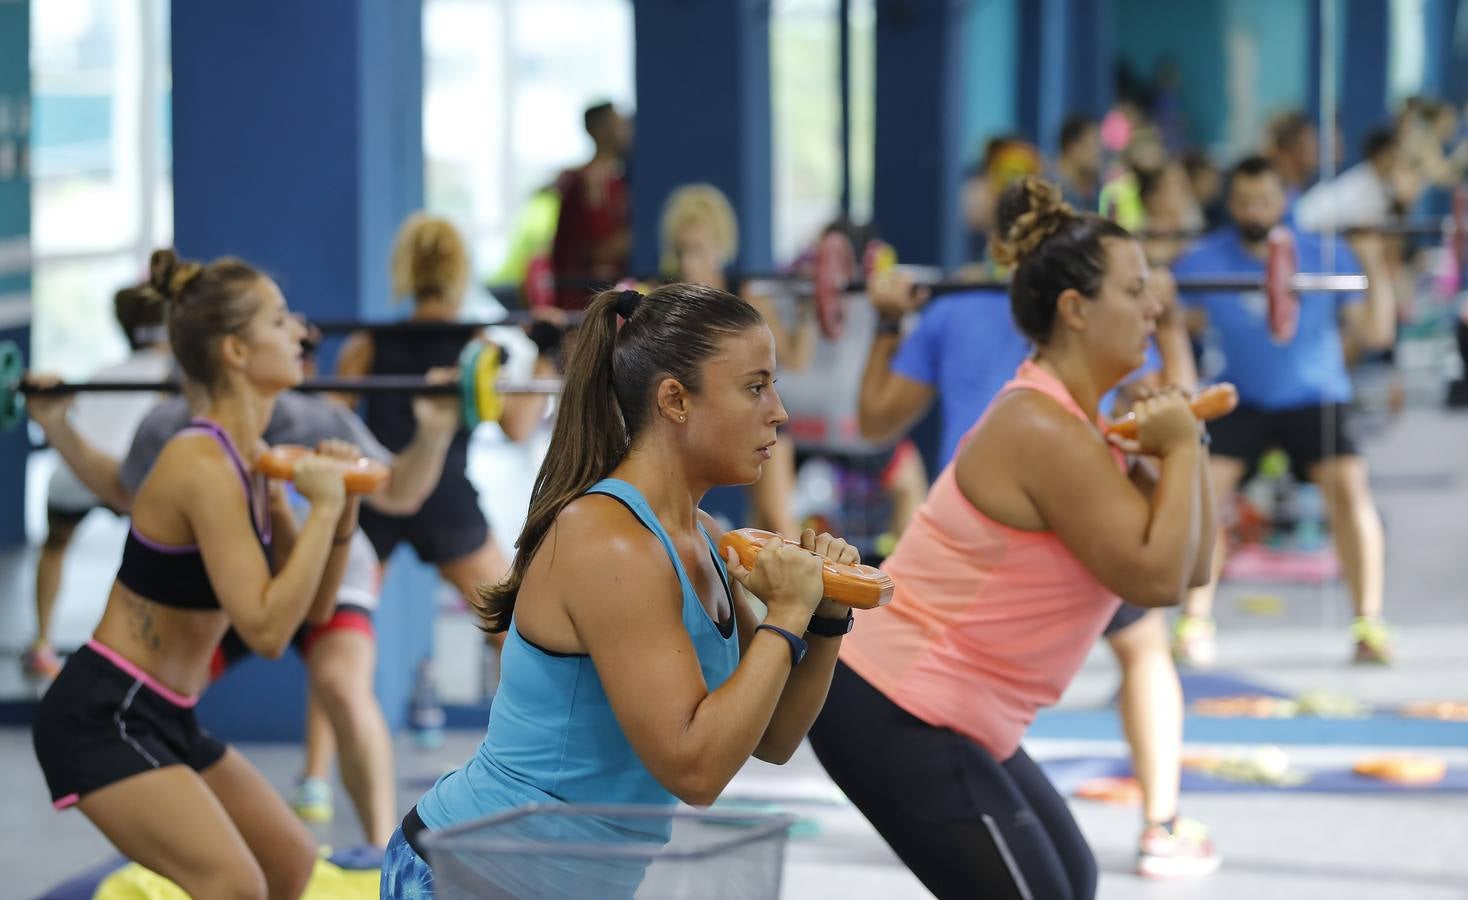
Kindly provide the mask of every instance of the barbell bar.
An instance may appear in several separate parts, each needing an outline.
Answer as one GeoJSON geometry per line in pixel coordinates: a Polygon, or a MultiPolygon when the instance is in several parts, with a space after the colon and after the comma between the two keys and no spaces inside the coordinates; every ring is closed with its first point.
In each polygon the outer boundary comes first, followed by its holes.
{"type": "MultiPolygon", "coordinates": [[[[500,349],[481,341],[470,341],[461,352],[458,363],[458,378],[447,382],[430,382],[425,376],[405,375],[382,375],[353,378],[332,377],[312,379],[295,386],[294,390],[313,393],[326,392],[360,395],[381,395],[404,394],[454,397],[459,398],[464,425],[471,430],[483,421],[497,421],[505,395],[558,395],[562,387],[561,379],[500,379],[499,372],[502,356],[500,349]]],[[[18,346],[10,342],[0,342],[0,431],[11,431],[25,419],[24,400],[26,396],[55,396],[82,393],[173,393],[182,390],[178,380],[64,382],[45,386],[26,381],[18,346]]]]}
{"type": "MultiPolygon", "coordinates": [[[[460,386],[453,382],[431,383],[421,376],[401,375],[381,375],[356,378],[331,377],[307,380],[290,389],[306,393],[334,393],[372,395],[410,394],[432,396],[448,396],[460,393],[460,386]]],[[[67,382],[42,386],[23,381],[11,384],[9,388],[27,396],[51,396],[81,393],[178,393],[181,389],[180,383],[174,380],[154,381],[113,381],[67,382]]],[[[530,379],[526,380],[502,380],[495,383],[496,392],[503,395],[535,394],[554,395],[560,393],[561,379],[530,379]]]]}

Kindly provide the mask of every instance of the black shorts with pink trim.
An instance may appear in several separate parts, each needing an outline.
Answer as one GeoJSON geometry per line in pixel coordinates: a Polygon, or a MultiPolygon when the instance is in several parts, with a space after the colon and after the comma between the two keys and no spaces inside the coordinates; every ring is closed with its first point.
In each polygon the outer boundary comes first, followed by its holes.
{"type": "Polygon", "coordinates": [[[228,746],[200,728],[193,709],[196,699],[177,695],[110,648],[92,640],[71,656],[41,701],[33,727],[33,745],[56,808],[66,808],[92,792],[140,774],[168,766],[183,765],[200,773],[220,760],[228,746]]]}

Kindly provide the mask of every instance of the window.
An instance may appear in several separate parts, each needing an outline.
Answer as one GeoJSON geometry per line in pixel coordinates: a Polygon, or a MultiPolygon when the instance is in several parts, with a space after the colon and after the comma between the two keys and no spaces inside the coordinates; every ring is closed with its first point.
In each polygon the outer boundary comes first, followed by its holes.
{"type": "Polygon", "coordinates": [[[77,380],[126,355],[127,345],[110,312],[114,290],[138,278],[153,247],[170,241],[172,221],[170,159],[166,138],[168,114],[167,0],[31,0],[33,119],[32,138],[33,366],[77,380]]]}
{"type": "MultiPolygon", "coordinates": [[[[822,227],[839,214],[841,189],[839,0],[776,0],[771,4],[770,39],[773,150],[773,250],[776,261],[792,260],[813,241],[822,227]]],[[[858,222],[872,218],[875,118],[875,0],[852,0],[849,7],[850,49],[850,115],[851,215],[858,222]]]]}
{"type": "Polygon", "coordinates": [[[606,99],[629,111],[634,101],[633,21],[631,0],[424,0],[426,206],[455,220],[467,234],[479,273],[494,271],[504,257],[515,216],[534,191],[553,181],[560,172],[588,160],[593,149],[581,122],[585,107],[606,99]]]}

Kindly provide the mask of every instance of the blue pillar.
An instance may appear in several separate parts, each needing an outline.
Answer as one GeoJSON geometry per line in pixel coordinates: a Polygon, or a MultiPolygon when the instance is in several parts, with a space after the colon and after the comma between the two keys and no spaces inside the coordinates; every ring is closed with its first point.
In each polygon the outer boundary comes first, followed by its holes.
{"type": "Polygon", "coordinates": [[[1322,32],[1323,27],[1322,4],[1333,0],[1307,0],[1307,40],[1304,64],[1306,68],[1306,111],[1312,121],[1319,122],[1321,111],[1322,95],[1321,66],[1322,54],[1325,49],[1325,37],[1322,32]]]}
{"type": "MultiPolygon", "coordinates": [[[[28,359],[31,308],[29,132],[31,116],[29,53],[29,3],[24,0],[0,0],[0,341],[16,342],[28,359]]],[[[8,434],[0,433],[0,549],[25,543],[24,501],[26,465],[29,447],[26,429],[22,427],[8,434]]]]}
{"type": "MultiPolygon", "coordinates": [[[[423,71],[421,0],[227,0],[210,3],[177,0],[172,4],[173,140],[176,243],[183,254],[204,260],[225,254],[241,256],[276,277],[293,309],[318,318],[368,318],[386,315],[389,299],[387,263],[392,237],[404,217],[423,205],[422,101],[423,71]]],[[[390,724],[401,723],[416,662],[431,652],[437,573],[399,552],[391,564],[380,604],[377,690],[390,724]]],[[[240,667],[209,692],[199,711],[206,725],[226,738],[297,739],[301,731],[302,670],[298,663],[255,660],[240,667]]]]}
{"type": "Polygon", "coordinates": [[[1021,4],[1017,27],[1017,42],[1020,54],[1016,102],[1021,130],[1049,155],[1057,152],[1061,124],[1069,113],[1084,112],[1100,118],[1109,107],[1112,99],[1114,46],[1113,33],[1115,14],[1110,0],[1036,0],[1021,4]]]}
{"type": "Polygon", "coordinates": [[[1452,86],[1455,46],[1455,24],[1461,0],[1424,0],[1423,11],[1426,42],[1423,64],[1422,94],[1452,100],[1452,86]]]}
{"type": "Polygon", "coordinates": [[[634,270],[641,272],[655,271],[658,263],[658,224],[662,205],[675,188],[693,182],[710,182],[727,195],[739,219],[740,249],[736,269],[767,270],[771,265],[772,156],[768,0],[635,0],[637,131],[631,166],[634,270]]]}
{"type": "Polygon", "coordinates": [[[1446,99],[1461,107],[1468,99],[1468,0],[1442,0],[1449,7],[1447,23],[1445,27],[1448,51],[1443,62],[1443,82],[1441,88],[1446,99]]]}
{"type": "Polygon", "coordinates": [[[201,260],[232,253],[260,266],[276,277],[293,309],[321,318],[351,318],[385,310],[388,299],[386,262],[393,232],[405,215],[423,205],[421,4],[415,0],[386,3],[369,0],[261,0],[200,3],[176,0],[172,6],[173,125],[175,232],[181,253],[201,260]]]}
{"type": "Polygon", "coordinates": [[[965,22],[971,5],[967,0],[879,0],[877,8],[876,61],[876,115],[878,123],[875,152],[874,218],[884,237],[896,247],[903,261],[952,267],[962,262],[963,252],[958,203],[959,179],[963,163],[965,22]]]}
{"type": "MultiPolygon", "coordinates": [[[[1110,108],[1113,99],[1114,11],[1111,0],[1070,0],[1067,4],[1069,12],[1066,22],[1066,48],[1063,58],[1066,62],[1066,87],[1064,115],[1073,112],[1083,112],[1099,118],[1110,108]]],[[[1058,142],[1058,133],[1051,139],[1058,142]]]]}
{"type": "Polygon", "coordinates": [[[1390,64],[1391,16],[1389,0],[1337,0],[1344,15],[1342,68],[1340,72],[1340,118],[1343,135],[1346,166],[1361,161],[1361,144],[1366,134],[1375,127],[1389,124],[1388,87],[1390,64]]]}

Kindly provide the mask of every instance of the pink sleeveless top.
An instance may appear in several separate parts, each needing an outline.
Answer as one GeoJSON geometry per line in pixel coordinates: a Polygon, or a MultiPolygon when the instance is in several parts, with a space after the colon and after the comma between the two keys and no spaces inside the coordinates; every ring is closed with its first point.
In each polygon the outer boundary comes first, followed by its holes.
{"type": "MultiPolygon", "coordinates": [[[[900,707],[929,724],[952,729],[979,743],[1001,762],[1013,755],[1036,711],[1057,701],[1119,605],[1119,600],[1096,579],[1052,532],[1024,531],[996,522],[977,510],[959,491],[952,461],[940,475],[883,568],[896,582],[890,605],[861,614],[856,628],[843,641],[841,660],[900,707]]],[[[1077,417],[1087,418],[1060,381],[1028,359],[995,399],[1017,389],[1045,393],[1077,417]]],[[[1112,447],[1118,466],[1125,469],[1125,455],[1112,447]]]]}

